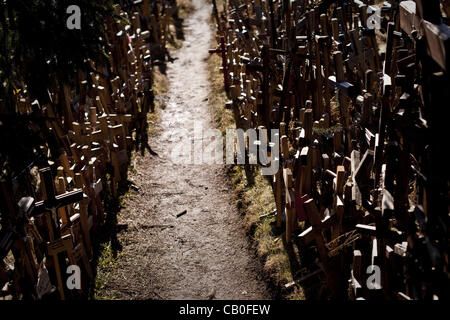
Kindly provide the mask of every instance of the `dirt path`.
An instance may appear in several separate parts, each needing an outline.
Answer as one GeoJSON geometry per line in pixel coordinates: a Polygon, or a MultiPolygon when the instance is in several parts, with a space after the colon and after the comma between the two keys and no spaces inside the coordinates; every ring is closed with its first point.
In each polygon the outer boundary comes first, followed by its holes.
{"type": "Polygon", "coordinates": [[[116,267],[108,275],[105,290],[119,299],[271,299],[265,283],[261,278],[260,263],[254,255],[242,225],[241,219],[233,203],[222,165],[178,165],[171,161],[170,152],[179,141],[179,134],[184,130],[192,132],[195,122],[205,128],[213,128],[213,122],[208,110],[207,99],[209,91],[207,61],[212,29],[209,24],[210,6],[203,0],[193,0],[194,10],[190,17],[185,20],[185,30],[186,38],[181,49],[174,53],[177,60],[167,68],[169,83],[167,107],[161,111],[160,136],[150,138],[152,147],[159,157],[136,157],[136,172],[130,174],[129,179],[139,187],[138,191],[132,190],[127,202],[126,209],[122,210],[118,218],[119,225],[127,225],[127,229],[120,232],[118,238],[123,248],[116,267]],[[186,210],[185,215],[176,216],[186,210]]]}

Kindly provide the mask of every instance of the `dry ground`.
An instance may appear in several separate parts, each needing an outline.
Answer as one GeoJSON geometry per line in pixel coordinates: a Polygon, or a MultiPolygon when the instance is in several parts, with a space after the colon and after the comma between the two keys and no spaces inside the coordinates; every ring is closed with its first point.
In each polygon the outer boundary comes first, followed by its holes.
{"type": "Polygon", "coordinates": [[[181,48],[172,54],[177,60],[167,68],[168,86],[164,109],[159,111],[158,134],[151,137],[150,144],[158,156],[136,156],[129,178],[134,186],[124,198],[123,209],[117,217],[118,232],[115,247],[119,248],[117,253],[110,247],[105,247],[99,268],[96,298],[142,299],[269,299],[271,295],[262,277],[261,265],[250,244],[238,212],[232,200],[232,191],[228,186],[224,165],[191,165],[174,163],[170,155],[174,147],[178,145],[182,135],[192,133],[195,121],[206,129],[214,127],[214,120],[208,107],[209,83],[207,62],[212,30],[209,24],[210,6],[203,0],[193,0],[193,12],[185,21],[185,40],[181,48]]]}

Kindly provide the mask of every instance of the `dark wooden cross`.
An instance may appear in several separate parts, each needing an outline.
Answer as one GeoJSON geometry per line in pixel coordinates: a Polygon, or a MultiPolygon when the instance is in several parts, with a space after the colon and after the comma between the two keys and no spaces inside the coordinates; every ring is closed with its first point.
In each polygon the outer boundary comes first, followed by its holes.
{"type": "Polygon", "coordinates": [[[344,126],[346,133],[346,138],[347,150],[351,150],[351,139],[349,131],[351,118],[349,112],[349,98],[354,98],[357,96],[357,92],[356,87],[349,83],[345,81],[345,77],[343,61],[343,52],[337,51],[333,53],[335,64],[336,76],[329,76],[328,80],[330,85],[334,88],[338,89],[338,95],[339,99],[341,120],[344,126]]]}
{"type": "Polygon", "coordinates": [[[274,11],[273,0],[269,0],[268,2],[269,4],[270,18],[271,34],[272,48],[277,48],[277,40],[278,38],[277,33],[277,29],[275,23],[275,16],[274,11]]]}
{"type": "Polygon", "coordinates": [[[73,234],[67,234],[61,238],[51,242],[47,242],[47,251],[48,255],[52,257],[54,265],[58,285],[58,289],[61,299],[65,301],[65,296],[62,275],[62,269],[60,266],[60,254],[65,253],[71,265],[79,265],[81,261],[84,266],[86,273],[91,280],[92,278],[92,271],[85,251],[82,243],[81,242],[74,247],[73,234]]]}
{"type": "Polygon", "coordinates": [[[225,47],[225,37],[221,35],[220,40],[220,50],[218,46],[216,49],[210,49],[209,52],[210,54],[214,53],[221,54],[222,60],[222,68],[224,79],[224,85],[227,95],[229,95],[230,91],[230,85],[228,75],[228,70],[227,55],[226,57],[227,51],[225,47]]]}
{"type": "Polygon", "coordinates": [[[219,16],[217,7],[216,0],[212,0],[213,8],[213,13],[216,21],[217,27],[219,32],[221,32],[221,25],[219,16]]]}
{"type": "Polygon", "coordinates": [[[336,76],[333,75],[328,77],[329,85],[334,89],[338,89],[340,93],[347,97],[353,98],[357,95],[357,91],[355,87],[350,83],[346,81],[341,81],[337,80],[336,76]]]}
{"type": "Polygon", "coordinates": [[[421,35],[424,34],[428,53],[439,66],[444,70],[448,71],[450,64],[449,54],[450,48],[450,27],[441,22],[441,15],[438,1],[429,1],[417,0],[415,5],[410,2],[403,1],[399,4],[400,20],[400,25],[401,29],[411,36],[413,30],[419,30],[421,35]]]}
{"type": "Polygon", "coordinates": [[[332,266],[326,245],[326,243],[322,232],[330,227],[339,223],[338,215],[336,214],[329,216],[322,220],[319,211],[314,202],[314,199],[310,199],[304,202],[304,206],[308,220],[312,225],[298,236],[299,244],[302,245],[306,245],[314,240],[326,275],[328,287],[332,297],[336,298],[343,295],[343,283],[339,280],[341,277],[338,270],[332,266]]]}
{"type": "Polygon", "coordinates": [[[364,80],[364,73],[367,68],[366,62],[366,58],[365,56],[367,51],[364,47],[360,37],[359,31],[358,29],[354,29],[349,32],[350,33],[352,52],[349,57],[347,62],[351,71],[356,65],[358,72],[359,76],[359,80],[364,80]]]}
{"type": "Polygon", "coordinates": [[[43,196],[44,200],[36,202],[34,212],[33,210],[33,215],[37,215],[46,212],[50,212],[52,222],[49,226],[49,235],[51,241],[60,237],[60,233],[58,213],[58,209],[60,208],[83,200],[83,190],[77,190],[71,191],[60,195],[56,195],[54,183],[50,168],[48,167],[39,170],[42,186],[43,196]]]}
{"type": "Polygon", "coordinates": [[[368,197],[369,191],[371,186],[370,175],[371,166],[373,161],[374,153],[371,149],[367,149],[365,153],[361,159],[359,159],[360,154],[356,153],[352,153],[352,174],[354,186],[354,190],[353,190],[356,203],[364,207],[368,207],[368,197]]]}

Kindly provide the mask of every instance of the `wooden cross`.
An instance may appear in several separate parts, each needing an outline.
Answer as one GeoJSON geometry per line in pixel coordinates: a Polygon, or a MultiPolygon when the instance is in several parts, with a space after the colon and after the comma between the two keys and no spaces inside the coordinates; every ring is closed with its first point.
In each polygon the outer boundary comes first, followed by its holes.
{"type": "Polygon", "coordinates": [[[264,30],[263,25],[263,13],[264,11],[262,6],[261,5],[261,0],[256,0],[252,2],[252,7],[254,15],[255,13],[255,18],[252,18],[250,22],[258,27],[259,30],[264,30]]]}
{"type": "Polygon", "coordinates": [[[353,253],[353,259],[352,268],[351,272],[350,285],[352,289],[353,297],[357,298],[361,297],[362,293],[363,285],[366,285],[363,283],[364,279],[362,277],[362,269],[363,271],[362,262],[362,254],[360,250],[354,250],[353,253]]]}
{"type": "Polygon", "coordinates": [[[50,168],[39,169],[39,171],[42,183],[42,191],[44,200],[36,202],[34,212],[33,210],[33,215],[37,215],[46,212],[50,212],[52,222],[49,226],[49,231],[50,241],[60,237],[60,227],[58,215],[58,209],[82,200],[83,198],[83,190],[78,190],[70,191],[60,195],[56,195],[54,183],[50,168]]]}
{"type": "Polygon", "coordinates": [[[418,30],[425,38],[428,53],[441,68],[446,71],[450,68],[450,60],[449,56],[450,48],[450,27],[440,22],[440,10],[439,5],[430,1],[425,2],[421,0],[418,0],[414,2],[412,1],[402,1],[399,6],[400,14],[400,26],[406,33],[410,35],[414,29],[418,30]]]}
{"type": "Polygon", "coordinates": [[[64,113],[64,125],[66,130],[68,130],[72,129],[73,117],[73,115],[70,100],[71,93],[70,91],[70,87],[66,84],[64,84],[61,89],[59,95],[60,93],[60,99],[61,107],[64,113]]]}
{"type": "Polygon", "coordinates": [[[39,233],[32,226],[29,222],[29,211],[34,208],[34,198],[23,198],[19,201],[18,206],[13,205],[11,196],[7,187],[6,182],[2,181],[1,185],[2,189],[0,196],[0,204],[5,204],[2,213],[2,227],[0,231],[0,261],[7,255],[10,250],[12,251],[15,261],[14,275],[21,278],[26,277],[35,285],[38,275],[38,257],[41,257],[39,248],[35,246],[34,242],[36,241],[38,245],[41,239],[39,233]],[[35,236],[35,241],[33,240],[33,236],[35,236]]]}
{"type": "Polygon", "coordinates": [[[346,81],[341,81],[337,80],[336,76],[332,76],[334,75],[328,77],[329,83],[330,86],[335,89],[338,89],[340,93],[341,94],[347,97],[351,98],[356,97],[357,93],[357,91],[355,87],[350,83],[346,81]]]}
{"type": "Polygon", "coordinates": [[[286,241],[289,245],[291,242],[291,236],[296,227],[296,223],[297,221],[295,212],[295,200],[293,191],[292,186],[293,182],[292,181],[292,170],[288,167],[283,169],[283,178],[285,185],[285,193],[286,201],[285,199],[286,206],[285,210],[286,224],[286,231],[285,233],[286,241]]]}
{"type": "Polygon", "coordinates": [[[304,206],[309,223],[310,222],[311,226],[301,233],[298,237],[299,243],[301,246],[305,246],[314,240],[325,272],[329,289],[332,297],[336,298],[342,295],[342,285],[339,279],[341,276],[338,271],[331,265],[327,247],[325,245],[325,240],[322,233],[325,230],[329,228],[338,221],[337,213],[329,216],[322,220],[320,213],[317,208],[313,199],[310,199],[304,202],[304,206]]]}
{"type": "MultiPolygon", "coordinates": [[[[329,77],[330,70],[329,65],[329,56],[331,48],[331,37],[328,35],[327,18],[326,14],[323,14],[320,16],[322,32],[322,36],[317,38],[318,44],[321,48],[323,52],[323,65],[325,82],[329,77]]],[[[330,112],[330,102],[331,98],[330,87],[325,83],[325,112],[329,114],[330,112]]]]}
{"type": "Polygon", "coordinates": [[[358,153],[354,153],[352,156],[352,172],[354,187],[354,194],[357,204],[366,207],[368,206],[368,197],[370,186],[370,172],[372,165],[374,154],[373,150],[367,149],[364,155],[361,160],[358,159],[359,157],[358,153]]]}
{"type": "Polygon", "coordinates": [[[275,24],[275,18],[273,2],[272,0],[268,0],[269,5],[270,17],[271,34],[272,48],[277,48],[277,42],[278,38],[277,33],[277,28],[275,24]]]}
{"type": "Polygon", "coordinates": [[[230,92],[230,86],[228,74],[228,68],[227,57],[226,55],[227,51],[225,47],[225,37],[221,35],[220,40],[220,50],[218,46],[216,49],[210,49],[209,52],[210,54],[215,53],[219,54],[220,52],[222,59],[222,70],[224,78],[224,85],[226,93],[229,94],[230,92]]]}
{"type": "Polygon", "coordinates": [[[356,97],[358,93],[354,92],[354,86],[344,80],[344,68],[342,58],[342,52],[333,52],[335,62],[336,76],[334,79],[330,75],[329,81],[332,86],[338,89],[339,97],[341,120],[344,125],[346,136],[347,150],[351,151],[351,139],[349,130],[350,128],[350,121],[351,121],[348,108],[349,101],[348,100],[349,97],[356,97]]]}
{"type": "MultiPolygon", "coordinates": [[[[92,255],[92,251],[90,231],[94,225],[94,221],[93,215],[89,215],[88,209],[90,201],[94,201],[91,197],[91,199],[85,197],[79,204],[80,223],[86,250],[90,258],[92,255]]],[[[90,189],[85,182],[83,177],[80,173],[76,173],[74,178],[76,187],[88,191],[90,189]]],[[[94,210],[95,209],[93,204],[92,206],[94,210]]]]}
{"type": "Polygon", "coordinates": [[[358,71],[360,80],[364,79],[364,73],[367,68],[366,63],[366,54],[367,50],[363,46],[362,42],[360,38],[359,32],[356,28],[350,31],[351,40],[351,44],[353,51],[348,60],[348,64],[351,71],[356,65],[358,71]]]}
{"type": "Polygon", "coordinates": [[[65,300],[65,296],[62,278],[62,269],[61,271],[58,254],[65,252],[67,256],[70,264],[76,266],[81,259],[88,277],[92,279],[92,271],[89,262],[85,253],[84,248],[82,243],[80,243],[74,247],[73,238],[72,234],[68,234],[59,239],[53,241],[47,242],[47,251],[49,255],[53,258],[58,285],[58,289],[62,300],[65,300]]]}

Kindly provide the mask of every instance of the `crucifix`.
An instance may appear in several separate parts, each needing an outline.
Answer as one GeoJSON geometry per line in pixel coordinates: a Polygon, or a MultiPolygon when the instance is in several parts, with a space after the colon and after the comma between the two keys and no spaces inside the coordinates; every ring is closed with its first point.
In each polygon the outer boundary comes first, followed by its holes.
{"type": "MultiPolygon", "coordinates": [[[[58,283],[58,287],[61,298],[64,299],[64,292],[62,284],[60,265],[60,261],[61,257],[58,257],[57,253],[59,253],[49,249],[57,246],[59,239],[65,243],[69,241],[61,239],[61,228],[58,213],[59,209],[71,204],[82,201],[84,193],[81,189],[68,192],[63,193],[65,194],[56,195],[54,183],[50,168],[39,169],[39,171],[42,183],[42,191],[44,200],[37,202],[33,211],[33,215],[49,212],[51,217],[46,216],[47,226],[49,234],[49,240],[48,244],[49,252],[52,256],[58,283]]],[[[65,244],[62,248],[64,252],[69,246],[65,244]]],[[[70,259],[73,263],[74,259],[70,259]]]]}
{"type": "Polygon", "coordinates": [[[78,190],[70,191],[60,195],[56,195],[54,183],[50,168],[44,168],[39,170],[40,176],[42,183],[42,191],[44,200],[36,202],[34,212],[33,210],[33,215],[37,215],[41,213],[48,212],[50,213],[50,218],[47,222],[50,239],[52,241],[55,239],[60,237],[60,224],[58,214],[58,209],[83,200],[83,190],[78,190]]]}

